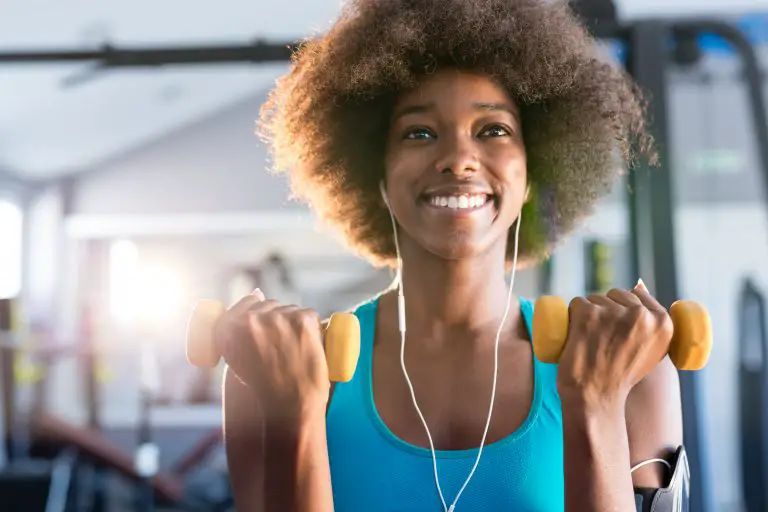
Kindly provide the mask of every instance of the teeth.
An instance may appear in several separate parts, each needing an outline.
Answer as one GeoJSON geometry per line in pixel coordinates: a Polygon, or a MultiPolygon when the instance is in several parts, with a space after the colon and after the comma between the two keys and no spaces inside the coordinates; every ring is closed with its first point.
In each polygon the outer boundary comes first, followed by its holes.
{"type": "Polygon", "coordinates": [[[478,208],[482,206],[486,203],[488,198],[485,194],[464,194],[456,196],[435,196],[430,199],[430,203],[434,206],[441,207],[445,207],[453,209],[467,209],[478,208]]]}

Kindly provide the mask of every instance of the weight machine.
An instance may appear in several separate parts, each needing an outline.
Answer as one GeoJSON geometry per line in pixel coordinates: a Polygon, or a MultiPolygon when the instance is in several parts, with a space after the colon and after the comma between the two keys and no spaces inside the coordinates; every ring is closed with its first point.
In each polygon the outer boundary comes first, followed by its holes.
{"type": "Polygon", "coordinates": [[[768,429],[768,411],[765,406],[768,395],[768,334],[766,330],[766,305],[764,295],[751,279],[743,281],[739,305],[739,329],[738,336],[740,360],[739,367],[739,412],[742,479],[742,489],[746,512],[760,512],[768,509],[768,489],[765,484],[768,479],[768,447],[766,433],[768,429]]]}
{"type": "MultiPolygon", "coordinates": [[[[633,275],[641,276],[662,304],[668,306],[679,297],[674,240],[673,187],[667,114],[667,75],[670,62],[693,64],[700,56],[699,39],[703,34],[715,35],[729,43],[741,58],[759,156],[760,170],[768,203],[768,126],[757,56],[752,46],[743,33],[731,24],[719,20],[701,19],[648,19],[625,24],[618,20],[612,0],[572,0],[572,6],[597,38],[619,45],[624,54],[623,63],[635,80],[650,96],[651,131],[657,143],[659,166],[651,168],[646,162],[640,162],[630,175],[630,235],[633,275]]],[[[255,64],[273,62],[287,62],[298,43],[274,43],[258,40],[250,44],[236,45],[120,49],[108,44],[94,50],[0,52],[0,64],[39,64],[61,62],[85,62],[92,65],[66,84],[71,85],[93,78],[112,69],[174,65],[195,65],[225,63],[255,64]]],[[[684,432],[691,468],[691,511],[710,512],[714,510],[710,484],[713,480],[704,452],[706,445],[699,396],[699,377],[693,372],[685,372],[680,376],[684,419],[684,432]]]]}

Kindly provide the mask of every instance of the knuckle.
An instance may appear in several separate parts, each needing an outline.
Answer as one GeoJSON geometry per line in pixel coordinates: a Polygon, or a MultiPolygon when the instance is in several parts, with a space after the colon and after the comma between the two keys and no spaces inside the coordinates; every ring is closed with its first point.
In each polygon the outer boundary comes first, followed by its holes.
{"type": "Polygon", "coordinates": [[[569,304],[569,310],[577,315],[582,314],[590,310],[592,305],[588,300],[583,297],[577,296],[572,299],[569,304]]]}
{"type": "Polygon", "coordinates": [[[636,328],[638,327],[644,330],[652,330],[655,323],[655,319],[652,313],[643,306],[641,305],[635,305],[627,307],[626,312],[627,325],[628,324],[636,328]]]}
{"type": "Polygon", "coordinates": [[[281,305],[277,300],[273,299],[266,299],[256,304],[255,309],[259,310],[263,310],[267,309],[271,310],[281,305]]]}
{"type": "Polygon", "coordinates": [[[319,314],[315,311],[311,309],[299,309],[296,314],[298,325],[307,330],[312,329],[317,329],[320,324],[320,318],[319,314]]]}
{"type": "Polygon", "coordinates": [[[637,305],[628,306],[626,309],[628,317],[632,319],[637,322],[647,322],[648,320],[652,320],[652,316],[648,310],[643,305],[635,304],[637,305]]]}
{"type": "Polygon", "coordinates": [[[665,311],[660,311],[656,313],[658,325],[658,329],[663,333],[671,337],[674,330],[673,322],[671,316],[665,311]]]}
{"type": "Polygon", "coordinates": [[[615,300],[618,299],[623,299],[627,297],[628,293],[627,291],[618,288],[614,288],[610,290],[609,290],[606,295],[607,297],[615,300]]]}
{"type": "Polygon", "coordinates": [[[285,316],[278,311],[271,309],[273,310],[261,311],[253,311],[251,314],[251,323],[262,326],[267,329],[274,329],[278,331],[284,331],[287,325],[285,316]]]}

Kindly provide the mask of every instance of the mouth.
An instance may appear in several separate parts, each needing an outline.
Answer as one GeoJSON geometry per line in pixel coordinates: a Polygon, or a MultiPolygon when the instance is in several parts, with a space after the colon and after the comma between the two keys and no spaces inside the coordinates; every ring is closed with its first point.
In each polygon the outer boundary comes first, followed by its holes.
{"type": "Polygon", "coordinates": [[[452,194],[428,195],[422,197],[424,203],[430,207],[447,213],[460,214],[467,214],[482,210],[490,207],[494,207],[496,203],[496,198],[494,194],[480,193],[454,193],[452,194]]]}

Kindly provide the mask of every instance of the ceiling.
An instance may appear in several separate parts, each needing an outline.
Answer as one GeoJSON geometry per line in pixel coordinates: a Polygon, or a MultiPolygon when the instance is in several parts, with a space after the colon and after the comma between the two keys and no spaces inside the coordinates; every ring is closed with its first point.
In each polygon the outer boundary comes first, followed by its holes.
{"type": "MultiPolygon", "coordinates": [[[[39,180],[92,169],[109,157],[136,149],[160,137],[264,91],[285,68],[284,64],[200,66],[121,70],[90,76],[87,64],[49,64],[5,65],[0,73],[0,174],[39,180]],[[69,80],[86,77],[76,85],[67,85],[69,80]]],[[[115,46],[152,46],[197,43],[244,44],[258,37],[284,43],[326,28],[338,11],[342,0],[223,0],[203,2],[133,0],[125,1],[74,0],[66,3],[37,0],[4,0],[0,20],[0,51],[90,49],[107,42],[115,46]]],[[[628,17],[680,13],[724,12],[722,0],[618,0],[621,15],[628,17]]],[[[768,0],[732,0],[727,3],[728,12],[757,10],[768,5],[768,0]]]]}
{"type": "MultiPolygon", "coordinates": [[[[32,178],[41,178],[84,170],[113,154],[123,152],[213,113],[264,89],[285,69],[284,65],[220,65],[110,71],[70,87],[64,85],[65,80],[88,71],[88,64],[45,64],[4,66],[0,75],[0,171],[32,178]]],[[[31,49],[82,49],[95,47],[105,42],[118,46],[143,46],[200,43],[246,43],[256,38],[265,38],[276,42],[291,41],[323,26],[338,10],[338,0],[306,0],[298,10],[294,3],[281,0],[224,0],[192,3],[179,0],[152,2],[145,0],[103,2],[96,0],[81,0],[63,3],[34,0],[4,0],[0,20],[0,51],[31,49]]]]}

